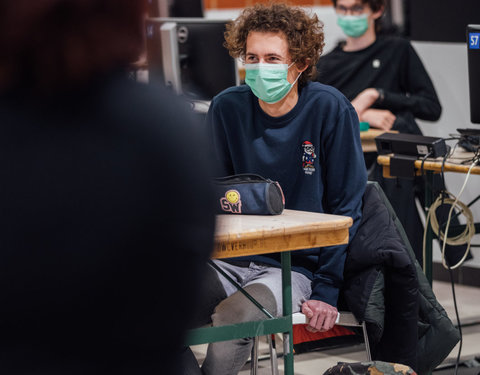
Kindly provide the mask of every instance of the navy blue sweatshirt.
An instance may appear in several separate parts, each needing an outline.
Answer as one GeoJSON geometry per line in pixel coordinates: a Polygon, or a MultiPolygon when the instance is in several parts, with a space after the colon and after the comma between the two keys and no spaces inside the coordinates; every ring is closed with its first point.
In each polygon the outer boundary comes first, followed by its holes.
{"type": "MultiPolygon", "coordinates": [[[[351,239],[356,232],[361,216],[361,204],[366,182],[366,172],[359,134],[359,125],[356,113],[348,100],[335,88],[311,81],[300,91],[298,103],[291,111],[281,117],[271,117],[262,110],[256,98],[249,87],[245,85],[227,89],[213,99],[206,119],[213,139],[213,147],[221,169],[220,176],[244,173],[255,173],[279,182],[284,192],[286,208],[350,216],[355,221],[349,232],[351,239]]],[[[335,307],[341,285],[346,254],[346,245],[292,251],[292,269],[305,275],[312,280],[312,292],[311,299],[323,301],[335,307]]],[[[242,258],[280,267],[280,254],[269,254],[242,258]]]]}

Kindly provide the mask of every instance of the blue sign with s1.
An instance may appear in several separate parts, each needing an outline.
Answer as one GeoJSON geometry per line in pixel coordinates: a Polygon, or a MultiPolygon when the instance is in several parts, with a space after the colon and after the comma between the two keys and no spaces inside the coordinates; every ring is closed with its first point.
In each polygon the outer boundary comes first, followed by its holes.
{"type": "Polygon", "coordinates": [[[480,33],[471,33],[473,32],[469,33],[469,49],[480,49],[480,33]]]}

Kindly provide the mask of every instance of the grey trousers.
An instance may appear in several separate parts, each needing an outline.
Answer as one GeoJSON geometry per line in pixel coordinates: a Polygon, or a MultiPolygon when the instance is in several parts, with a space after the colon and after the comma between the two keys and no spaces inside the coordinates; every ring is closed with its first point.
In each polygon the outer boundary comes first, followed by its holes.
{"type": "MultiPolygon", "coordinates": [[[[232,261],[226,262],[215,259],[215,263],[267,309],[273,316],[280,316],[282,312],[282,286],[281,269],[267,265],[252,263],[246,264],[242,262],[236,264],[232,261]]],[[[207,375],[236,375],[242,369],[249,357],[254,341],[250,338],[230,341],[211,343],[208,348],[206,358],[202,366],[202,374],[207,375]]],[[[214,312],[211,316],[212,326],[218,326],[265,319],[265,315],[228,281],[222,275],[218,274],[218,279],[223,287],[224,291],[220,292],[227,296],[216,307],[214,312]]],[[[309,299],[311,292],[311,282],[305,275],[292,271],[292,304],[293,312],[300,311],[302,303],[309,299]]]]}

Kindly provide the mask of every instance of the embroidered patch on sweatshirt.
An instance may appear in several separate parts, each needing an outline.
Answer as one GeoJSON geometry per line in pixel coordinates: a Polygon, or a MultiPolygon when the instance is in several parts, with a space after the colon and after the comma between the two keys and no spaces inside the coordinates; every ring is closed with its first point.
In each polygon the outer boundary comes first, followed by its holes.
{"type": "Polygon", "coordinates": [[[316,157],[314,145],[309,141],[304,141],[302,144],[303,151],[302,160],[302,166],[305,173],[305,174],[312,175],[315,171],[314,162],[316,157]]]}

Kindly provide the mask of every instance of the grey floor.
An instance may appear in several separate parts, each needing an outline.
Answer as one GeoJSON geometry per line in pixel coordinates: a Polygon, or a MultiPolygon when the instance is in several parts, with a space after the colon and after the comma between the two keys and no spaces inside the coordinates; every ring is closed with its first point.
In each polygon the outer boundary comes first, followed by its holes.
{"type": "MultiPolygon", "coordinates": [[[[462,330],[463,334],[463,342],[461,355],[462,369],[465,365],[476,366],[475,357],[480,357],[480,288],[457,285],[455,289],[456,291],[458,309],[461,323],[465,325],[462,330]]],[[[295,355],[294,366],[296,375],[322,375],[325,370],[339,362],[355,362],[365,360],[364,345],[356,345],[347,348],[324,350],[295,355]]],[[[433,288],[435,295],[452,320],[456,322],[451,286],[447,282],[433,281],[433,288]]],[[[438,368],[438,375],[453,374],[452,364],[454,364],[458,353],[458,345],[438,368]]],[[[259,361],[258,375],[271,375],[269,359],[259,361]]],[[[206,345],[191,347],[200,362],[204,358],[206,345]]],[[[267,344],[262,340],[260,344],[260,355],[268,352],[267,344]]],[[[248,363],[240,373],[242,375],[250,374],[250,366],[248,363]]],[[[280,374],[283,374],[283,360],[279,357],[279,364],[280,374]]],[[[480,374],[480,369],[475,368],[468,374],[480,374]]]]}

